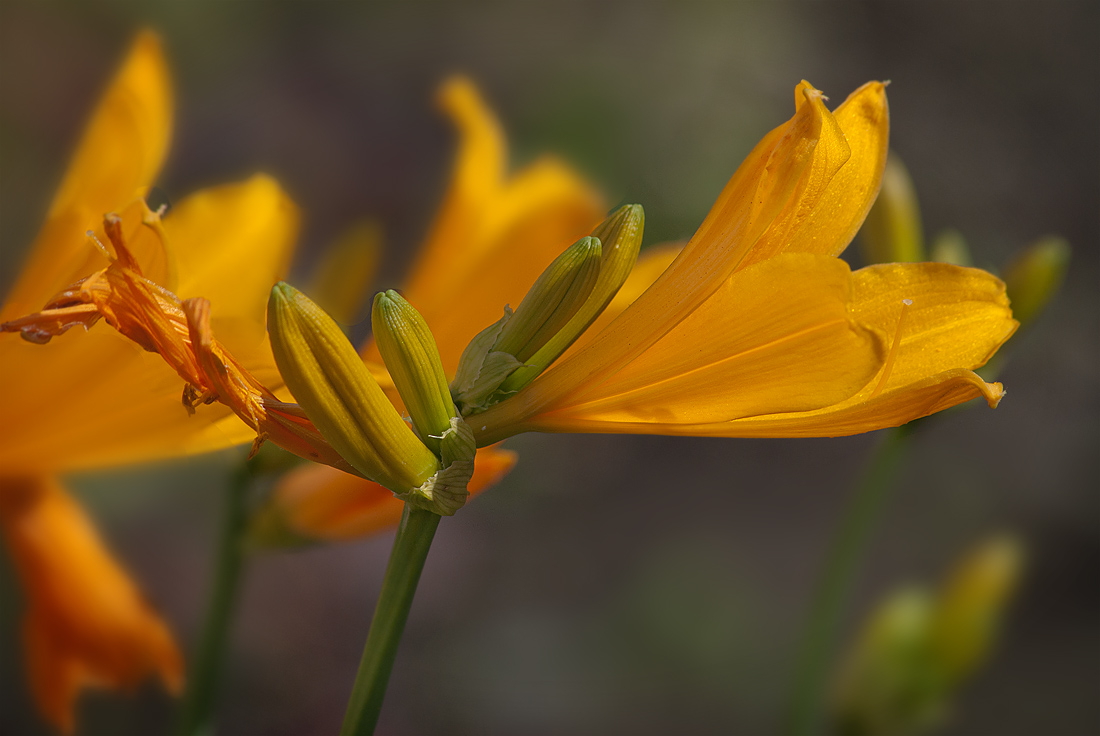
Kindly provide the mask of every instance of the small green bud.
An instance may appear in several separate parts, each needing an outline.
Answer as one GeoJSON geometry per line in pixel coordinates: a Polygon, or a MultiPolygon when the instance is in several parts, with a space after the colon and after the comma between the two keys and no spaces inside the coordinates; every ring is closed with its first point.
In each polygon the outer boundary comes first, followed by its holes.
{"type": "Polygon", "coordinates": [[[501,392],[514,392],[524,387],[555,361],[579,338],[607,307],[623,285],[637,261],[644,229],[644,211],[641,205],[623,205],[595,228],[592,235],[600,239],[602,247],[599,277],[586,302],[573,316],[536,354],[524,361],[526,365],[513,372],[501,386],[501,392]]]}
{"type": "Polygon", "coordinates": [[[644,211],[640,205],[624,205],[594,229],[592,235],[579,241],[554,261],[537,281],[514,314],[510,313],[478,334],[464,350],[450,390],[464,417],[480,412],[527,385],[572,345],[607,307],[622,286],[637,260],[644,227],[644,211]],[[561,285],[565,283],[572,285],[567,292],[561,285]]]}
{"type": "Polygon", "coordinates": [[[1037,241],[1019,253],[1006,270],[1004,278],[1014,317],[1024,326],[1034,321],[1059,290],[1066,274],[1071,255],[1071,249],[1067,241],[1057,236],[1047,236],[1037,241]]]}
{"type": "Polygon", "coordinates": [[[848,734],[886,734],[915,732],[934,719],[940,710],[940,688],[928,657],[928,635],[933,603],[927,591],[916,587],[901,589],[882,602],[865,625],[856,644],[843,663],[835,684],[831,711],[836,733],[848,734]]]}
{"type": "Polygon", "coordinates": [[[950,573],[938,596],[932,621],[930,641],[933,658],[948,687],[954,687],[972,674],[986,659],[997,636],[1000,622],[1006,605],[1015,589],[1022,565],[1023,553],[1020,544],[1013,537],[1002,535],[987,540],[962,559],[950,573]]]}
{"type": "Polygon", "coordinates": [[[931,247],[931,257],[932,261],[967,267],[972,266],[972,260],[969,248],[961,232],[955,229],[948,229],[937,235],[931,247]]]}
{"type": "Polygon", "coordinates": [[[495,395],[502,383],[528,359],[557,334],[585,304],[598,282],[602,248],[599,238],[585,237],[575,243],[555,259],[540,276],[513,313],[509,309],[500,320],[479,333],[463,351],[451,390],[454,400],[464,415],[484,410],[498,399],[495,395]]]}
{"type": "Polygon", "coordinates": [[[268,305],[268,328],[276,364],[289,389],[328,443],[362,475],[400,494],[419,487],[439,470],[439,460],[413,433],[387,398],[335,321],[303,294],[281,281],[273,287],[268,305]]]}
{"type": "Polygon", "coordinates": [[[372,312],[372,329],[378,348],[413,422],[414,430],[425,445],[438,454],[440,450],[440,439],[450,427],[450,420],[458,414],[451,397],[447,381],[434,337],[421,315],[397,291],[389,290],[375,295],[372,312]]]}
{"type": "Polygon", "coordinates": [[[539,277],[501,331],[494,350],[512,355],[521,363],[529,358],[563,327],[585,302],[597,282],[600,268],[601,241],[594,237],[585,237],[576,242],[555,259],[539,277]]]}
{"type": "Polygon", "coordinates": [[[888,156],[882,180],[880,192],[860,231],[860,240],[865,261],[869,264],[899,262],[918,262],[924,260],[924,247],[918,200],[910,175],[898,156],[892,150],[888,156]]]}

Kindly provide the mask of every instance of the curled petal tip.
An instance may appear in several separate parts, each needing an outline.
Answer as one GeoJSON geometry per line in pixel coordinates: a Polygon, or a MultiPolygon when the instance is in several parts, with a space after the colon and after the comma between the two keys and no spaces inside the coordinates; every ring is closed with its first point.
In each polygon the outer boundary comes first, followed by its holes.
{"type": "Polygon", "coordinates": [[[999,382],[992,383],[982,382],[979,387],[990,408],[997,408],[1000,402],[1006,394],[1002,384],[999,382]]]}

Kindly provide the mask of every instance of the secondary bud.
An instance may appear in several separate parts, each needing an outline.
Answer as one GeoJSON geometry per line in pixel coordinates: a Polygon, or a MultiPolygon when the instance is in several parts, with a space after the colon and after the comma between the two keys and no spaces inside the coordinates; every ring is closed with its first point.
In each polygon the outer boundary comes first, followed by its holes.
{"type": "Polygon", "coordinates": [[[521,362],[528,359],[563,327],[585,302],[596,284],[600,269],[601,241],[594,237],[585,237],[576,242],[555,259],[540,276],[502,329],[494,349],[512,355],[521,362]]]}
{"type": "Polygon", "coordinates": [[[422,316],[396,291],[391,290],[375,295],[372,312],[372,329],[378,348],[413,422],[414,430],[424,444],[437,454],[440,452],[440,438],[450,427],[450,420],[458,414],[451,397],[448,384],[434,338],[422,316]]]}
{"type": "Polygon", "coordinates": [[[860,633],[856,644],[843,661],[834,686],[830,711],[835,732],[857,734],[914,733],[936,716],[940,693],[931,687],[927,653],[928,630],[932,607],[931,596],[922,588],[904,588],[894,593],[877,608],[860,633]]]}
{"type": "Polygon", "coordinates": [[[416,437],[389,401],[335,321],[303,294],[287,284],[281,282],[273,287],[268,305],[268,329],[277,366],[291,392],[328,443],[361,474],[400,494],[421,486],[439,470],[439,462],[434,453],[416,437]]]}
{"type": "Polygon", "coordinates": [[[907,169],[895,153],[891,151],[884,170],[880,192],[860,231],[860,239],[866,263],[917,262],[924,260],[924,246],[917,195],[907,169]]]}
{"type": "Polygon", "coordinates": [[[973,673],[985,660],[996,638],[1003,611],[1016,586],[1022,564],[1023,554],[1019,543],[1010,536],[999,536],[987,540],[970,553],[951,571],[938,597],[931,629],[931,647],[937,665],[949,686],[958,683],[973,673]]]}
{"type": "Polygon", "coordinates": [[[641,205],[633,204],[620,207],[593,230],[592,236],[599,238],[602,244],[600,268],[598,280],[584,304],[558,332],[519,368],[510,375],[501,386],[501,391],[514,393],[528,384],[567,350],[604,311],[623,285],[637,261],[644,229],[644,211],[641,205]]]}
{"type": "Polygon", "coordinates": [[[1069,243],[1057,236],[1049,236],[1039,240],[1020,253],[1006,270],[1004,278],[1014,317],[1023,325],[1027,325],[1035,319],[1059,290],[1067,270],[1071,254],[1069,243]]]}

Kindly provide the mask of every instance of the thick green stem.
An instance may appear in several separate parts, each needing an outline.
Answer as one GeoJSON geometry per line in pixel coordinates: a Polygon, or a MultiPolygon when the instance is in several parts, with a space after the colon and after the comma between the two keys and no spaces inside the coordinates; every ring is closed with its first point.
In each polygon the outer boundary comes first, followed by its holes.
{"type": "Polygon", "coordinates": [[[214,578],[199,644],[188,678],[187,686],[175,733],[179,736],[197,736],[212,732],[212,719],[222,672],[222,665],[234,608],[237,600],[245,555],[243,535],[247,520],[246,495],[253,476],[249,465],[245,464],[237,471],[225,493],[223,516],[214,571],[214,578]]]}
{"type": "Polygon", "coordinates": [[[406,504],[391,554],[341,731],[341,736],[367,736],[373,733],[377,722],[395,657],[421,573],[437,527],[441,517],[431,512],[415,508],[406,504]]]}
{"type": "Polygon", "coordinates": [[[911,425],[906,425],[888,431],[870,459],[869,463],[845,510],[829,551],[822,577],[813,599],[800,647],[790,715],[791,720],[786,732],[794,736],[810,736],[821,731],[822,724],[822,703],[828,686],[829,666],[835,639],[844,613],[845,603],[867,546],[871,531],[885,500],[894,484],[897,472],[906,453],[911,425]]]}

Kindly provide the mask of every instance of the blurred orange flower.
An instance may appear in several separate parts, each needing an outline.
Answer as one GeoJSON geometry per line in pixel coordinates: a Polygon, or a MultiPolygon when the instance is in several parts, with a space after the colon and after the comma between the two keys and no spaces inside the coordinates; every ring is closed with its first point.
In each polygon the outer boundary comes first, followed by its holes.
{"type": "Polygon", "coordinates": [[[82,688],[90,686],[132,690],[147,675],[156,673],[173,694],[182,689],[183,663],[168,627],[144,600],[134,584],[105,549],[95,529],[74,500],[50,477],[41,477],[18,487],[7,483],[0,497],[0,523],[28,601],[23,628],[30,685],[41,711],[60,729],[71,734],[75,724],[73,704],[82,688]]]}
{"type": "MultiPolygon", "coordinates": [[[[6,539],[27,592],[25,647],[32,689],[42,714],[60,729],[72,730],[74,702],[82,686],[130,687],[146,674],[157,673],[174,690],[183,678],[180,656],[165,625],[142,600],[74,500],[68,497],[57,478],[61,473],[214,450],[248,441],[253,435],[224,408],[196,421],[180,411],[179,386],[164,366],[112,331],[95,331],[76,339],[61,339],[47,351],[7,333],[0,338],[0,470],[0,502],[6,539]]],[[[125,215],[114,224],[129,233],[135,256],[155,280],[185,293],[215,294],[225,319],[222,331],[234,341],[234,350],[249,357],[267,354],[263,318],[267,292],[287,268],[297,227],[297,211],[275,182],[266,177],[198,193],[182,201],[163,222],[139,200],[161,167],[169,142],[172,112],[171,89],[158,38],[143,32],[94,112],[21,274],[0,310],[0,320],[37,308],[62,289],[117,256],[96,248],[86,233],[103,221],[103,213],[122,208],[125,215]]],[[[278,375],[270,358],[255,365],[260,375],[278,387],[278,375]]],[[[48,333],[24,332],[31,341],[50,339],[48,333]]],[[[96,240],[109,242],[101,228],[96,240]]]]}

